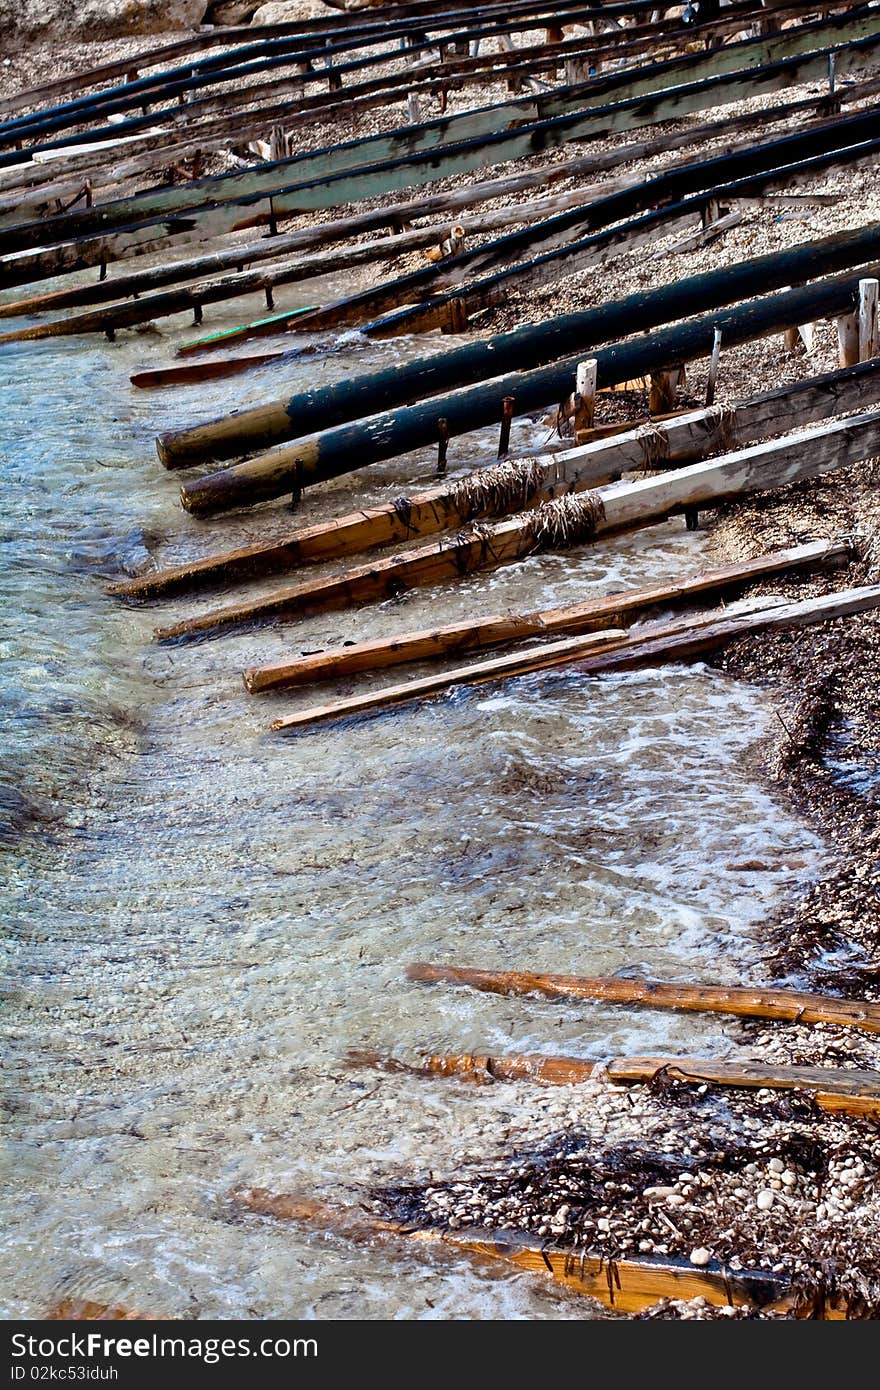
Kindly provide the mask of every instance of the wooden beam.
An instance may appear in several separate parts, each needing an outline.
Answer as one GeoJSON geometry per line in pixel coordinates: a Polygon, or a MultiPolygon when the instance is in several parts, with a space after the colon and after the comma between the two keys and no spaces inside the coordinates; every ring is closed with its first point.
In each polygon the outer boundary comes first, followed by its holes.
{"type": "MultiPolygon", "coordinates": [[[[487,146],[512,125],[523,126],[584,113],[585,93],[609,101],[630,101],[688,84],[710,81],[717,87],[719,77],[749,71],[758,76],[764,68],[789,60],[800,61],[804,54],[826,53],[845,45],[880,38],[880,19],[869,13],[846,13],[767,36],[758,36],[706,53],[691,54],[662,63],[643,66],[588,83],[587,87],[560,88],[538,96],[532,95],[460,113],[454,116],[364,137],[239,172],[208,177],[183,185],[121,198],[95,208],[62,214],[43,224],[26,223],[0,234],[0,249],[4,254],[32,246],[37,238],[59,241],[127,225],[150,218],[177,216],[244,197],[266,196],[303,182],[391,162],[449,145],[486,140],[487,146]]],[[[128,88],[120,100],[137,106],[140,95],[128,88]]],[[[602,110],[595,102],[590,110],[602,110]]]]}
{"type": "Polygon", "coordinates": [[[880,607],[880,586],[867,586],[796,603],[749,609],[732,614],[707,615],[686,622],[644,628],[619,640],[610,640],[602,652],[595,654],[579,650],[579,642],[587,643],[589,638],[575,638],[487,662],[318,706],[273,721],[271,729],[286,732],[420,701],[456,686],[470,685],[562,666],[573,666],[588,675],[673,662],[696,661],[744,636],[782,628],[811,625],[880,607]]]}
{"type": "MultiPolygon", "coordinates": [[[[549,187],[563,178],[585,178],[611,168],[685,146],[690,147],[745,129],[752,133],[758,125],[783,120],[822,110],[826,97],[819,96],[766,108],[758,112],[731,116],[686,130],[670,131],[608,151],[486,180],[443,194],[425,194],[419,199],[392,204],[269,239],[265,238],[206,255],[33,296],[0,305],[0,319],[107,302],[238,266],[246,266],[297,251],[306,251],[416,218],[452,214],[490,199],[512,196],[532,188],[549,187]]],[[[843,88],[840,99],[844,104],[864,99],[880,89],[880,79],[843,88]]],[[[108,175],[117,182],[131,176],[135,168],[130,164],[110,168],[108,175]]]]}
{"type": "MultiPolygon", "coordinates": [[[[577,1085],[596,1079],[607,1079],[618,1084],[647,1084],[660,1079],[738,1089],[798,1090],[807,1093],[818,1107],[833,1114],[880,1118],[880,1072],[839,1068],[770,1065],[749,1060],[745,1062],[674,1056],[634,1056],[595,1062],[573,1057],[536,1054],[501,1056],[482,1054],[440,1054],[428,1056],[409,1070],[422,1075],[466,1078],[480,1082],[528,1080],[550,1086],[577,1085]]],[[[379,1055],[358,1053],[352,1055],[354,1064],[399,1070],[400,1065],[379,1055]]]]}
{"type": "Polygon", "coordinates": [[[630,482],[623,482],[545,503],[536,511],[456,536],[452,541],[418,548],[327,579],[314,580],[277,590],[268,596],[218,609],[161,629],[157,635],[163,640],[306,611],[325,611],[383,599],[411,588],[436,584],[478,570],[492,569],[538,552],[655,523],[688,507],[702,507],[754,491],[769,491],[880,454],[880,409],[811,431],[803,431],[700,463],[630,482]],[[553,538],[565,534],[567,542],[553,538]]]}
{"type": "Polygon", "coordinates": [[[787,1279],[767,1271],[733,1271],[714,1262],[701,1269],[680,1260],[652,1258],[615,1259],[579,1248],[575,1252],[515,1231],[481,1230],[453,1231],[433,1227],[415,1230],[401,1223],[372,1216],[361,1207],[339,1208],[302,1196],[252,1188],[236,1190],[231,1199],[241,1210],[264,1217],[314,1226],[355,1240],[392,1241],[404,1237],[449,1248],[453,1256],[463,1251],[481,1261],[502,1262],[550,1278],[573,1291],[593,1298],[618,1313],[638,1312],[664,1298],[689,1300],[701,1296],[714,1306],[744,1306],[791,1312],[793,1316],[816,1318],[843,1318],[847,1313],[821,1290],[810,1298],[797,1294],[787,1279]]]}
{"type": "Polygon", "coordinates": [[[750,561],[635,590],[626,591],[562,608],[517,615],[500,614],[370,642],[356,643],[247,670],[244,674],[245,687],[254,694],[351,676],[399,665],[482,651],[493,646],[562,633],[626,627],[655,605],[676,606],[699,596],[729,591],[756,580],[803,568],[843,562],[851,553],[846,543],[819,541],[788,549],[777,551],[750,561]]]}
{"type": "MultiPolygon", "coordinates": [[[[646,329],[773,289],[795,278],[805,279],[865,264],[880,252],[880,222],[790,249],[673,281],[646,294],[641,292],[585,310],[531,324],[407,364],[309,390],[159,435],[156,448],[164,467],[188,467],[203,460],[236,457],[303,435],[416,401],[437,397],[464,382],[497,381],[505,371],[507,386],[499,395],[490,387],[485,406],[473,385],[470,398],[480,402],[470,418],[456,418],[452,433],[497,421],[503,396],[514,395],[523,410],[567,397],[574,387],[577,367],[587,349],[627,336],[635,318],[646,329]],[[565,385],[527,403],[516,383],[525,372],[580,349],[579,357],[567,360],[565,385]]],[[[778,321],[779,308],[811,300],[810,287],[761,301],[778,321]]],[[[603,370],[603,354],[590,353],[596,357],[598,385],[612,384],[603,370]]],[[[426,404],[432,440],[436,414],[449,416],[449,411],[426,404]]],[[[843,302],[853,303],[858,277],[850,276],[843,302]]],[[[648,370],[670,366],[670,361],[651,362],[648,370]]],[[[275,453],[268,462],[273,471],[283,455],[275,453]]],[[[188,498],[197,498],[199,485],[187,489],[188,498]]],[[[687,330],[681,330],[682,343],[687,343],[687,330]]],[[[718,326],[724,328],[725,316],[719,315],[718,326]]],[[[251,464],[248,476],[260,471],[251,464]]]]}
{"type": "Polygon", "coordinates": [[[350,555],[395,541],[413,539],[462,525],[476,518],[514,513],[584,484],[593,486],[632,471],[644,471],[702,458],[711,451],[746,445],[773,433],[781,433],[880,401],[880,364],[868,362],[847,370],[825,374],[762,393],[736,405],[681,413],[673,420],[644,425],[622,425],[613,440],[604,439],[529,460],[518,460],[505,469],[480,469],[457,484],[437,486],[396,501],[330,519],[268,541],[113,583],[109,591],[130,599],[141,600],[200,587],[276,573],[319,560],[350,555]]]}
{"type": "Polygon", "coordinates": [[[849,1000],[831,996],[769,986],[731,987],[619,977],[590,977],[519,972],[491,971],[418,962],[407,967],[406,977],[420,983],[442,983],[465,986],[486,992],[519,996],[535,995],[552,999],[578,1000],[587,999],[653,1008],[724,1014],[812,1025],[824,1024],[880,1034],[880,1003],[864,1000],[849,1000]]]}
{"type": "MultiPolygon", "coordinates": [[[[76,233],[74,224],[53,227],[56,245],[0,260],[0,288],[132,256],[152,253],[171,245],[187,244],[276,218],[385,194],[403,187],[416,187],[455,173],[463,173],[543,151],[557,145],[647,125],[763,92],[782,90],[825,70],[827,50],[786,58],[760,68],[702,78],[680,88],[664,88],[651,94],[633,96],[608,104],[498,131],[499,108],[491,108],[494,134],[470,136],[453,145],[369,165],[339,169],[296,183],[278,182],[277,166],[266,166],[248,177],[267,181],[237,194],[231,184],[223,188],[223,204],[215,207],[216,188],[201,207],[190,206],[173,215],[148,216],[146,203],[109,213],[103,227],[76,233]],[[255,211],[256,205],[271,198],[274,208],[255,211]],[[140,220],[125,227],[123,219],[131,213],[140,220]]],[[[863,65],[867,49],[880,43],[880,35],[869,31],[864,39],[849,39],[839,51],[838,67],[863,65]]],[[[35,239],[46,244],[46,224],[38,224],[26,231],[20,227],[15,234],[22,247],[32,247],[35,239]]],[[[869,30],[880,23],[876,18],[859,22],[869,30]]],[[[425,128],[405,127],[410,135],[425,128]]],[[[118,205],[104,203],[102,213],[118,205]]],[[[649,78],[635,82],[640,89],[649,78]]]]}

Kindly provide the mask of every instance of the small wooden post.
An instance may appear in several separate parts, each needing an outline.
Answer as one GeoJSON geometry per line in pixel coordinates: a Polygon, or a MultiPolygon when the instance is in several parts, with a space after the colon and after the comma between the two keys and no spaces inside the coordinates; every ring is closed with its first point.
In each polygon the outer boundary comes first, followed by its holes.
{"type": "Polygon", "coordinates": [[[562,42],[564,37],[564,32],[561,26],[554,24],[546,28],[546,44],[557,44],[562,42]]]}
{"type": "Polygon", "coordinates": [[[697,506],[686,506],[684,510],[686,529],[690,532],[697,531],[699,523],[699,516],[697,506]]]}
{"type": "Polygon", "coordinates": [[[859,280],[859,360],[863,361],[880,356],[880,320],[878,320],[878,297],[880,297],[880,280],[872,278],[859,280]]]}
{"type": "Polygon", "coordinates": [[[407,94],[407,110],[408,120],[413,124],[421,123],[421,114],[418,96],[414,91],[407,94]]]}
{"type": "Polygon", "coordinates": [[[274,200],[270,195],[269,202],[269,235],[274,236],[278,234],[278,230],[277,219],[274,206],[274,200]]]}
{"type": "Polygon", "coordinates": [[[295,467],[294,476],[294,484],[291,495],[290,506],[290,510],[296,510],[301,503],[303,490],[302,483],[302,467],[301,463],[297,463],[295,467]]]}
{"type": "Polygon", "coordinates": [[[265,289],[265,300],[267,308],[271,310],[275,307],[274,295],[272,286],[268,285],[265,289]]]}
{"type": "Polygon", "coordinates": [[[499,458],[505,457],[509,452],[511,424],[513,416],[515,401],[514,397],[508,396],[503,399],[502,408],[502,418],[499,438],[498,453],[499,458]]]}
{"type": "Polygon", "coordinates": [[[450,334],[466,333],[468,320],[464,303],[461,298],[456,297],[450,301],[449,310],[449,320],[448,325],[444,331],[450,334]]]}
{"type": "Polygon", "coordinates": [[[837,318],[837,322],[839,357],[839,364],[841,368],[851,367],[859,362],[859,313],[857,311],[837,318]]]}
{"type": "Polygon", "coordinates": [[[720,329],[715,327],[713,337],[713,342],[706,391],[705,403],[707,407],[714,404],[717,378],[719,368],[722,333],[720,329]]]}
{"type": "Polygon", "coordinates": [[[447,457],[449,438],[449,429],[448,420],[442,416],[438,421],[438,445],[437,476],[445,476],[447,469],[447,457]]]}
{"type": "Polygon", "coordinates": [[[197,303],[193,307],[193,324],[198,325],[202,323],[203,319],[203,308],[201,304],[197,303]]]}
{"type": "Polygon", "coordinates": [[[673,374],[668,371],[651,372],[650,380],[649,403],[649,414],[654,415],[661,414],[673,411],[675,404],[675,387],[678,380],[673,381],[673,374]]]}
{"type": "Polygon", "coordinates": [[[598,366],[597,359],[588,359],[578,365],[576,375],[575,404],[575,436],[579,431],[592,429],[594,423],[598,366]]]}

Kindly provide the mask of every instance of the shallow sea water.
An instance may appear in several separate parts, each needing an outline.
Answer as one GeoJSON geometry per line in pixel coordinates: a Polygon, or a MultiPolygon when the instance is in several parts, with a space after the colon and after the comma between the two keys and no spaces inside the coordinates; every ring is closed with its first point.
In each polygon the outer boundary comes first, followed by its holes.
{"type": "MultiPolygon", "coordinates": [[[[258,698],[245,695],[241,669],[288,653],[482,614],[550,607],[701,566],[702,540],[678,522],[351,612],[337,612],[181,647],[152,643],[155,625],[218,602],[217,594],[131,610],[104,594],[106,578],[287,529],[294,519],[279,505],[199,524],[177,507],[178,477],[157,465],[154,434],[252,400],[423,352],[425,342],[378,344],[186,389],[138,393],[127,380],[135,368],[162,365],[193,330],[177,319],[156,334],[122,334],[117,343],[75,339],[0,348],[0,461],[4,492],[0,806],[5,952],[5,1151],[0,1276],[3,1315],[38,1316],[62,1296],[108,1300],[161,1316],[571,1319],[590,1315],[584,1303],[538,1279],[405,1244],[373,1248],[233,1214],[226,1198],[240,1184],[356,1199],[371,1182],[447,1173],[541,1129],[547,1094],[521,1084],[482,1088],[346,1068],[346,1051],[361,1047],[413,1061],[424,1051],[547,1051],[600,1059],[633,1051],[723,1055],[736,1045],[736,1022],[591,1004],[570,1006],[413,985],[403,975],[412,959],[573,973],[631,972],[724,983],[761,978],[761,925],[787,890],[818,869],[823,846],[760,785],[752,756],[774,717],[769,697],[701,665],[595,678],[561,670],[461,692],[412,709],[282,739],[267,732],[272,717],[320,698],[309,690],[258,698]]],[[[357,473],[306,495],[302,521],[389,497],[432,476],[428,452],[357,473]]],[[[491,456],[494,430],[452,445],[452,472],[491,456]]],[[[547,431],[526,421],[515,428],[513,447],[535,452],[547,431]]]]}

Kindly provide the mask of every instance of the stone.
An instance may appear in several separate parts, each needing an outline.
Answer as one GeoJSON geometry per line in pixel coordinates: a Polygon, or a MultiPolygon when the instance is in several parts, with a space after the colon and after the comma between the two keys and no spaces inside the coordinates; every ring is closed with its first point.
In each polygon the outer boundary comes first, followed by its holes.
{"type": "Polygon", "coordinates": [[[711,1257],[711,1252],[704,1247],[698,1247],[691,1251],[689,1258],[691,1264],[697,1267],[703,1267],[709,1264],[711,1257]]]}
{"type": "Polygon", "coordinates": [[[338,7],[327,6],[323,0],[271,0],[257,8],[250,22],[254,25],[268,25],[293,22],[318,18],[332,19],[336,8],[338,18],[338,7]]]}
{"type": "Polygon", "coordinates": [[[765,1211],[770,1209],[773,1205],[776,1199],[774,1191],[770,1189],[762,1189],[757,1196],[756,1203],[759,1209],[765,1211]]]}
{"type": "Polygon", "coordinates": [[[34,41],[47,40],[57,43],[69,39],[95,40],[146,35],[170,31],[183,31],[195,28],[203,21],[209,0],[0,0],[0,31],[10,46],[20,47],[34,41]]]}

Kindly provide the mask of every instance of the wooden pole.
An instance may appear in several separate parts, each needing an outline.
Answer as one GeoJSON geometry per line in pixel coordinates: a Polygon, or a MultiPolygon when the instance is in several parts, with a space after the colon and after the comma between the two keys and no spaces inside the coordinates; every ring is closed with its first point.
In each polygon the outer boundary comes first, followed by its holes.
{"type": "Polygon", "coordinates": [[[328,559],[459,526],[478,517],[508,514],[549,499],[560,484],[569,489],[598,485],[629,471],[654,470],[701,458],[719,448],[742,447],[764,437],[859,408],[880,398],[880,365],[874,362],[808,379],[761,394],[730,408],[687,412],[669,422],[618,431],[617,437],[539,457],[540,477],[520,463],[511,465],[522,485],[515,491],[510,488],[511,470],[505,470],[505,486],[498,490],[496,474],[481,468],[466,483],[409,494],[402,508],[396,502],[358,511],[288,533],[272,541],[225,552],[115,583],[109,591],[134,600],[287,570],[320,559],[328,559]]]}
{"type": "Polygon", "coordinates": [[[500,995],[537,995],[553,999],[590,999],[623,1004],[637,1004],[652,1008],[727,1014],[743,1017],[854,1028],[871,1033],[880,1033],[880,1004],[871,1001],[842,999],[825,995],[766,986],[730,987],[618,977],[593,977],[479,970],[418,962],[406,968],[407,978],[415,982],[456,984],[500,995]]]}
{"type": "Polygon", "coordinates": [[[880,410],[827,425],[820,430],[800,432],[683,468],[557,498],[534,511],[458,535],[453,542],[428,545],[335,576],[286,587],[251,602],[219,609],[159,630],[163,639],[239,625],[268,617],[320,611],[380,600],[414,587],[431,585],[475,571],[496,568],[545,549],[559,548],[645,526],[691,507],[701,508],[727,498],[759,490],[768,491],[880,454],[880,410]]]}
{"type": "MultiPolygon", "coordinates": [[[[547,366],[518,371],[439,395],[421,405],[410,405],[378,413],[356,424],[340,425],[188,483],[181,488],[181,505],[195,515],[207,515],[286,494],[294,465],[302,464],[306,483],[317,482],[434,442],[437,415],[443,413],[455,434],[495,421],[502,396],[515,393],[519,409],[525,412],[559,399],[576,371],[576,360],[562,359],[547,366]]],[[[720,326],[729,345],[768,335],[789,323],[835,311],[852,302],[856,287],[853,277],[839,278],[784,295],[778,294],[740,306],[717,317],[698,319],[597,351],[600,386],[631,379],[665,361],[699,358],[710,352],[714,328],[720,326]]],[[[263,416],[274,430],[274,406],[263,416]]],[[[409,392],[411,384],[398,387],[409,392]]]]}
{"type": "Polygon", "coordinates": [[[612,1259],[593,1251],[566,1249],[517,1231],[488,1229],[453,1231],[434,1227],[419,1229],[369,1214],[363,1207],[333,1208],[322,1202],[293,1193],[273,1193],[263,1188],[238,1189],[231,1199],[240,1210],[265,1217],[299,1223],[337,1232],[355,1240],[393,1240],[403,1238],[448,1246],[454,1255],[464,1251],[480,1261],[499,1261],[550,1278],[573,1291],[591,1297],[619,1313],[638,1312],[663,1298],[690,1299],[701,1297],[714,1306],[744,1306],[791,1312],[795,1317],[841,1319],[847,1316],[844,1305],[821,1290],[809,1297],[798,1295],[784,1276],[763,1270],[733,1271],[714,1262],[700,1269],[685,1261],[657,1257],[612,1259]]]}

